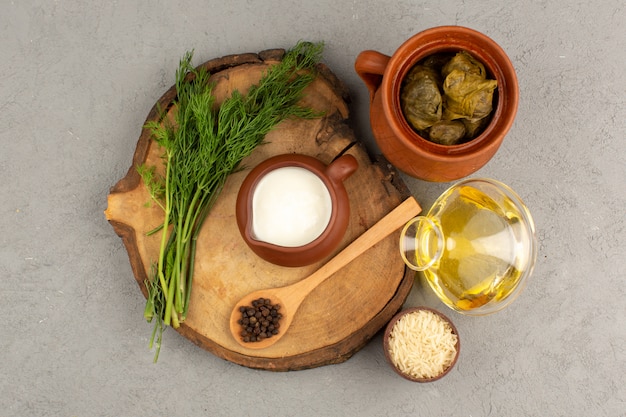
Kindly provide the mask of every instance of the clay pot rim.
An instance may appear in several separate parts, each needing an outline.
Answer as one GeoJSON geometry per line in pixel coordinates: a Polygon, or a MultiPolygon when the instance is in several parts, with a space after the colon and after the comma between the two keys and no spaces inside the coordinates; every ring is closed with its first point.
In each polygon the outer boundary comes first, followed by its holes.
{"type": "Polygon", "coordinates": [[[396,50],[386,67],[381,86],[382,107],[387,120],[399,120],[399,126],[389,124],[398,139],[416,152],[427,154],[430,159],[442,161],[470,159],[475,153],[498,147],[512,126],[517,112],[519,97],[517,76],[513,65],[505,52],[497,43],[487,36],[475,30],[461,26],[440,26],[424,30],[409,38],[396,50]],[[399,94],[401,81],[413,65],[423,58],[436,53],[460,51],[465,50],[481,61],[491,76],[495,77],[498,83],[498,102],[490,122],[481,134],[468,142],[456,145],[443,145],[434,143],[422,137],[410,127],[400,109],[399,94]],[[391,72],[399,64],[398,70],[391,72]]]}
{"type": "Polygon", "coordinates": [[[385,357],[388,363],[397,374],[406,379],[413,382],[423,383],[436,381],[444,377],[453,369],[457,362],[460,354],[461,343],[459,334],[455,325],[446,315],[435,309],[423,306],[413,307],[403,309],[393,316],[386,326],[383,337],[383,348],[385,357]],[[439,316],[449,324],[452,330],[452,333],[457,335],[456,354],[453,360],[449,366],[445,371],[433,378],[415,378],[403,372],[395,366],[395,365],[389,354],[389,336],[393,328],[398,320],[405,315],[413,313],[418,311],[429,311],[439,316]]]}

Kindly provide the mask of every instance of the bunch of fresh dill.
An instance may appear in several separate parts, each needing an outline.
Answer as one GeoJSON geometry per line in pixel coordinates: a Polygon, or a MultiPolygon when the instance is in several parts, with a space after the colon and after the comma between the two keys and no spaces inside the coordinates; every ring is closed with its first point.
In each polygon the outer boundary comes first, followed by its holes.
{"type": "Polygon", "coordinates": [[[168,326],[178,327],[187,315],[192,285],[196,240],[203,223],[229,175],[237,169],[241,161],[263,142],[265,135],[284,119],[292,117],[309,118],[319,116],[316,112],[298,105],[304,90],[316,77],[315,67],[321,58],[323,47],[321,43],[301,42],[286,52],[281,62],[268,67],[259,82],[244,95],[235,90],[216,110],[209,73],[205,69],[192,67],[193,52],[187,52],[180,62],[176,75],[175,119],[171,123],[164,113],[160,120],[147,122],[145,127],[151,131],[153,138],[163,151],[164,175],[157,175],[154,166],[139,165],[138,170],[153,199],[164,210],[164,220],[157,232],[161,233],[159,255],[146,286],[148,293],[144,315],[148,322],[155,321],[150,343],[150,349],[156,344],[154,362],[158,359],[164,329],[168,326]]]}

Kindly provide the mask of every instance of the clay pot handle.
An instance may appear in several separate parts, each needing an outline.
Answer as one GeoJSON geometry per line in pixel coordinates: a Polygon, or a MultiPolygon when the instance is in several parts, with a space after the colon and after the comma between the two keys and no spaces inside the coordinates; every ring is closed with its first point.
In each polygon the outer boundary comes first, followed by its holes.
{"type": "Polygon", "coordinates": [[[358,163],[355,157],[348,154],[344,154],[329,164],[326,169],[326,174],[332,182],[337,183],[341,183],[349,177],[358,167],[358,163]]]}
{"type": "Polygon", "coordinates": [[[391,57],[372,50],[367,50],[361,52],[357,57],[355,63],[355,70],[366,85],[370,93],[370,102],[373,101],[374,95],[380,85],[381,84],[384,72],[391,57]]]}

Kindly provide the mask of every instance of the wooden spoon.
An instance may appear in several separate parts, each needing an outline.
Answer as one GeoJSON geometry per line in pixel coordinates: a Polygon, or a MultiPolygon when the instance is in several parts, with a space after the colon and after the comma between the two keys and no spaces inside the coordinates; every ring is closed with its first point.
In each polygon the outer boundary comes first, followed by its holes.
{"type": "Polygon", "coordinates": [[[422,210],[414,197],[410,197],[402,203],[360,236],[342,251],[311,275],[293,284],[278,288],[258,290],[247,295],[237,302],[231,313],[230,322],[230,330],[233,336],[241,345],[251,349],[261,349],[273,345],[286,333],[299,307],[308,294],[329,277],[338,271],[371,247],[401,227],[418,214],[422,210]],[[257,342],[244,342],[240,334],[242,329],[238,321],[241,317],[240,306],[251,306],[252,301],[260,298],[269,299],[273,305],[279,304],[281,314],[279,334],[269,337],[257,342]]]}

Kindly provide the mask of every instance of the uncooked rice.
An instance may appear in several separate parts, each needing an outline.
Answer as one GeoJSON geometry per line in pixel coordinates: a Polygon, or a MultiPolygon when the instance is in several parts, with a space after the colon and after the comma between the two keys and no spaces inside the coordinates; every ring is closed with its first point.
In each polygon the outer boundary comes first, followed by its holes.
{"type": "Polygon", "coordinates": [[[438,315],[428,310],[420,310],[403,315],[394,325],[390,333],[388,342],[390,358],[400,371],[415,378],[431,378],[436,377],[445,372],[452,363],[456,355],[457,335],[453,333],[449,324],[438,315]]]}

